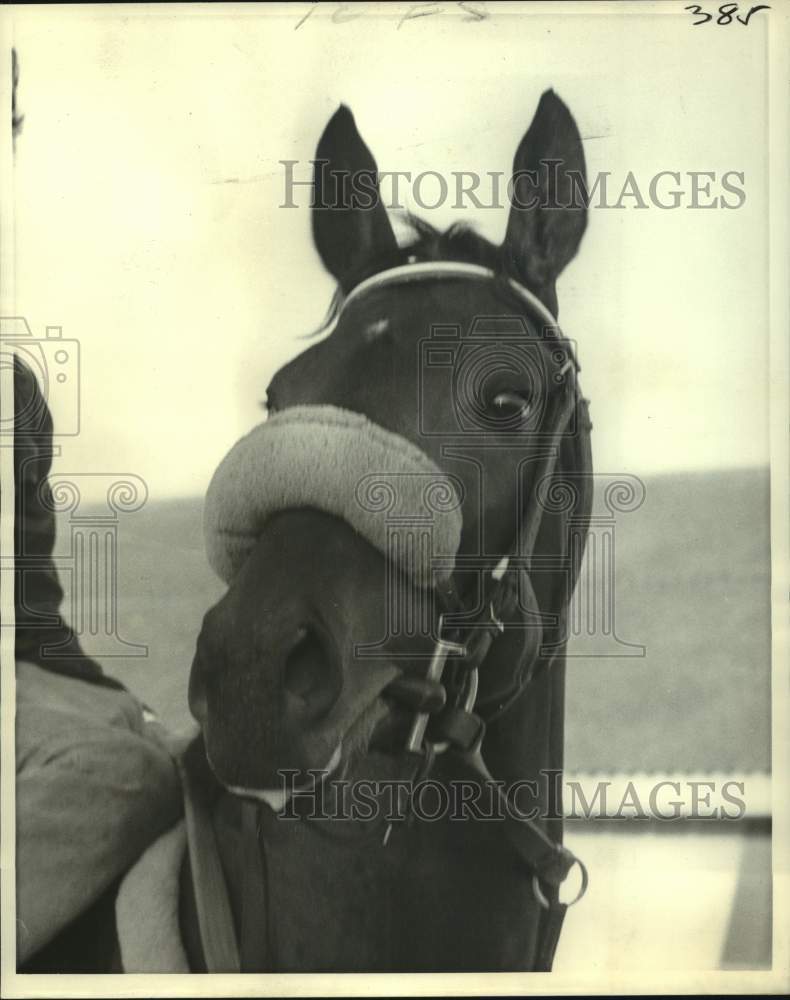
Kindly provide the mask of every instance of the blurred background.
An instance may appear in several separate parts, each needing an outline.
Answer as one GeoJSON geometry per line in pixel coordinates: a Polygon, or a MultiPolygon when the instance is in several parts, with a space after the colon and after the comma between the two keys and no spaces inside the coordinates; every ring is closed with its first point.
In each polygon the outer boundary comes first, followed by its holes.
{"type": "MultiPolygon", "coordinates": [[[[767,124],[767,18],[756,15],[748,30],[702,32],[680,6],[624,6],[616,17],[598,8],[443,3],[385,6],[299,3],[258,8],[16,8],[8,22],[20,61],[19,110],[25,117],[15,156],[15,275],[4,291],[3,316],[25,319],[14,336],[37,344],[60,445],[52,481],[79,481],[81,505],[63,514],[57,552],[70,616],[86,648],[176,727],[187,726],[186,681],[201,616],[222,591],[204,561],[200,521],[202,496],[216,464],[238,437],[263,417],[259,406],[272,373],[305,346],[299,338],[319,325],[334,290],[312,247],[307,192],[286,209],[283,160],[294,160],[306,180],[319,134],[340,101],[348,103],[381,170],[507,172],[543,90],[553,86],[577,118],[591,178],[606,171],[615,202],[631,171],[648,207],[593,208],[581,249],[558,283],[562,326],[578,345],[584,393],[592,400],[595,470],[607,477],[635,477],[644,484],[645,501],[607,526],[617,541],[610,598],[616,608],[617,635],[579,635],[571,644],[567,691],[567,770],[573,775],[649,787],[660,779],[742,781],[747,813],[737,822],[568,820],[568,842],[587,862],[593,879],[588,898],[568,917],[556,968],[766,968],[770,963],[770,557],[768,451],[767,124]],[[106,592],[115,595],[115,639],[102,638],[97,616],[86,615],[75,538],[98,524],[113,537],[106,592]],[[713,196],[729,170],[743,174],[744,203],[737,209],[690,209],[690,172],[711,171],[713,196]],[[680,207],[662,210],[647,199],[650,182],[661,170],[680,173],[680,207]],[[126,512],[105,506],[108,483],[132,477],[139,500],[126,512]]],[[[506,209],[420,208],[405,185],[405,206],[442,228],[463,218],[496,242],[505,234],[506,209]]]]}

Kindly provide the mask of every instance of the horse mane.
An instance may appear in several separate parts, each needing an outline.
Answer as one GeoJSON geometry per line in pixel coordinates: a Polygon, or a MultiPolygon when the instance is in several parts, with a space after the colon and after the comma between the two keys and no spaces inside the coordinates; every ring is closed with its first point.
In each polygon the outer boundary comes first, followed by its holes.
{"type": "MultiPolygon", "coordinates": [[[[405,213],[400,219],[409,232],[406,242],[399,246],[396,251],[376,258],[353,276],[352,288],[368,278],[385,270],[410,263],[433,261],[446,261],[478,264],[498,273],[502,270],[501,249],[475,231],[469,223],[453,223],[448,229],[441,231],[424,220],[410,213],[405,213]]],[[[346,296],[338,285],[322,322],[308,337],[316,337],[327,331],[337,319],[346,296]]]]}

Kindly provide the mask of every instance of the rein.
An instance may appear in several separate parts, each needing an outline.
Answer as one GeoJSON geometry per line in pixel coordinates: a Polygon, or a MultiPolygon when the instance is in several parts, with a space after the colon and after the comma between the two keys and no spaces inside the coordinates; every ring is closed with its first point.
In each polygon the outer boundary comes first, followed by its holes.
{"type": "MultiPolygon", "coordinates": [[[[477,704],[479,675],[493,647],[519,603],[518,590],[521,585],[536,610],[538,606],[529,575],[544,512],[538,489],[554,477],[564,433],[575,412],[586,432],[586,401],[582,398],[576,376],[579,368],[571,345],[560,332],[556,319],[534,294],[512,279],[475,264],[448,262],[417,262],[393,268],[367,278],[349,292],[327,332],[329,336],[345,310],[364,295],[384,287],[440,279],[476,279],[503,285],[550,337],[539,339],[543,351],[563,352],[564,363],[559,372],[561,387],[544,422],[548,425],[546,445],[512,548],[485,577],[483,615],[471,623],[462,620],[466,610],[451,580],[436,589],[441,606],[438,635],[425,679],[444,684],[448,695],[446,707],[433,718],[427,713],[415,714],[404,749],[406,756],[417,760],[417,776],[425,778],[438,754],[450,753],[481,782],[492,783],[500,800],[505,797],[500,785],[496,784],[482,757],[486,726],[503,714],[529,686],[538,654],[516,668],[510,687],[489,712],[477,704]]],[[[584,864],[533,820],[515,816],[505,807],[504,828],[509,841],[531,876],[532,892],[545,913],[539,925],[536,971],[550,971],[566,909],[583,898],[589,879],[584,864]],[[576,897],[568,903],[559,901],[559,888],[574,866],[580,867],[581,883],[576,897]]],[[[254,855],[243,890],[240,959],[233,955],[243,971],[257,968],[270,957],[261,954],[267,935],[260,932],[269,925],[264,885],[257,885],[264,873],[257,803],[244,801],[245,856],[254,855]]],[[[214,950],[206,940],[211,929],[199,919],[204,953],[208,966],[214,950]]],[[[578,504],[584,520],[588,520],[591,499],[588,488],[581,490],[578,504]]],[[[200,874],[191,849],[196,897],[201,897],[200,874]]],[[[563,646],[559,643],[541,666],[548,670],[563,646]]],[[[590,465],[585,437],[582,443],[581,472],[590,465]]],[[[575,584],[579,565],[573,565],[569,593],[575,584]]],[[[187,796],[195,794],[194,781],[184,786],[187,796]]],[[[227,925],[220,933],[227,940],[227,925]]],[[[199,904],[199,917],[207,909],[199,904]]],[[[225,957],[234,950],[225,946],[225,957]]]]}

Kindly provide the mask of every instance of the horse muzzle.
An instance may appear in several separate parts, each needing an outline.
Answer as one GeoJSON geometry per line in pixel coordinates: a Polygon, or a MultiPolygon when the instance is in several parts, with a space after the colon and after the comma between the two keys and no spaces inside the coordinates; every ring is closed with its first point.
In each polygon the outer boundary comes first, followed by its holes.
{"type": "Polygon", "coordinates": [[[375,584],[380,581],[383,558],[347,526],[315,511],[289,511],[269,524],[226,595],[206,614],[193,662],[189,688],[190,709],[203,730],[207,754],[218,779],[231,791],[268,791],[282,786],[282,771],[291,772],[289,780],[302,784],[311,780],[311,773],[330,770],[356,750],[365,750],[375,727],[389,710],[381,695],[402,673],[393,660],[355,656],[355,642],[366,627],[376,638],[381,600],[375,584]],[[351,585],[337,587],[339,551],[347,554],[354,570],[343,575],[351,585]],[[282,573],[281,567],[304,562],[313,558],[313,570],[310,574],[282,573]]]}

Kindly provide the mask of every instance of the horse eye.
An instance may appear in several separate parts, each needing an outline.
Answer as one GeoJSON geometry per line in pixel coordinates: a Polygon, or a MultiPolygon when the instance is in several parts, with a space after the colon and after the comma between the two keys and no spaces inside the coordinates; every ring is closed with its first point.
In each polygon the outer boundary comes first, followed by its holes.
{"type": "Polygon", "coordinates": [[[500,416],[519,416],[525,420],[529,417],[532,407],[531,402],[523,396],[514,392],[507,391],[498,393],[492,400],[492,405],[500,416]]]}

